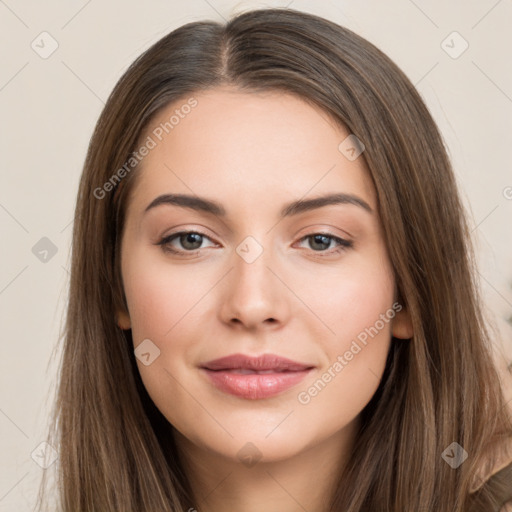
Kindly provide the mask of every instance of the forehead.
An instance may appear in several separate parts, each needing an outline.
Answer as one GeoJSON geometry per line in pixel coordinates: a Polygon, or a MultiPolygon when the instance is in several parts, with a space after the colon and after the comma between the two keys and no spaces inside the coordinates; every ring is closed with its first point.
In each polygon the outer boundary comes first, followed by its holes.
{"type": "Polygon", "coordinates": [[[140,174],[132,194],[133,207],[141,212],[158,194],[179,192],[230,200],[243,200],[247,208],[262,207],[280,198],[284,201],[334,191],[358,194],[375,207],[375,192],[363,156],[350,161],[339,148],[351,133],[319,108],[294,95],[278,91],[244,92],[226,87],[193,94],[166,106],[151,122],[141,140],[152,140],[152,147],[135,172],[140,174]]]}

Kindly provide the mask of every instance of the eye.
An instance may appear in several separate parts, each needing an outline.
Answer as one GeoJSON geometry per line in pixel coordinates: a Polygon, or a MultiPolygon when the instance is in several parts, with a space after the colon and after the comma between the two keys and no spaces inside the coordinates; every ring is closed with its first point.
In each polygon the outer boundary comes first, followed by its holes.
{"type": "MultiPolygon", "coordinates": [[[[310,248],[312,248],[314,252],[321,252],[330,255],[339,253],[353,247],[353,242],[336,236],[329,233],[315,233],[303,237],[300,241],[304,241],[309,242],[310,248]],[[331,243],[335,243],[335,248],[330,250],[325,250],[331,248],[331,243]]],[[[324,257],[324,254],[319,254],[319,256],[324,257]]]]}
{"type": "MultiPolygon", "coordinates": [[[[162,251],[177,254],[191,253],[202,248],[202,244],[205,239],[210,240],[205,234],[195,231],[181,231],[183,232],[178,232],[163,238],[156,244],[162,246],[162,251]],[[176,247],[172,242],[178,242],[181,247],[176,247]]],[[[214,246],[215,244],[210,245],[214,246]]]]}
{"type": "MultiPolygon", "coordinates": [[[[203,248],[202,245],[205,240],[211,240],[208,236],[203,233],[196,231],[181,231],[162,238],[157,244],[161,246],[163,251],[167,253],[171,253],[182,256],[193,254],[203,248]],[[176,244],[180,245],[177,248],[176,244]]],[[[326,253],[325,256],[336,254],[353,247],[353,242],[336,236],[329,233],[314,233],[301,238],[299,242],[308,242],[311,249],[317,253],[326,253]]],[[[325,254],[316,254],[322,258],[325,254]]],[[[211,248],[217,244],[212,242],[211,248]]]]}

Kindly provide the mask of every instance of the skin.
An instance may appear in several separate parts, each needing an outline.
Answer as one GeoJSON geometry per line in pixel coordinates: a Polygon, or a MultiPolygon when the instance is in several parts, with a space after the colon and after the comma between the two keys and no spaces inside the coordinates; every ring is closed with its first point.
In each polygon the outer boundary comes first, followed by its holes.
{"type": "MultiPolygon", "coordinates": [[[[350,133],[319,109],[294,96],[280,92],[248,93],[224,87],[193,95],[199,103],[143,160],[138,182],[129,201],[121,249],[123,283],[129,310],[117,312],[118,327],[131,329],[135,347],[148,338],[161,352],[147,367],[137,358],[138,369],[150,397],[175,429],[175,438],[197,501],[189,505],[208,512],[236,510],[323,511],[355,440],[360,413],[378,388],[392,336],[408,340],[413,334],[410,317],[405,309],[396,314],[308,404],[298,402],[298,393],[308,389],[349,349],[355,337],[378,320],[395,303],[395,282],[381,229],[375,190],[362,156],[350,162],[337,148],[350,133]],[[198,364],[234,353],[254,355],[273,353],[315,366],[314,371],[295,387],[269,399],[250,400],[226,394],[213,386],[198,369],[198,364]],[[330,205],[282,219],[278,215],[286,203],[334,192],[355,194],[371,206],[373,213],[353,204],[330,205]],[[193,194],[217,201],[227,210],[225,218],[174,205],[161,205],[143,213],[148,204],[163,193],[193,194]],[[206,233],[199,250],[192,250],[177,237],[169,245],[185,253],[184,257],[164,252],[158,242],[166,236],[188,230],[206,233]],[[260,256],[249,264],[235,249],[249,235],[264,248],[260,256]],[[352,241],[353,246],[335,254],[338,245],[330,238],[321,248],[308,236],[321,232],[352,241]],[[251,468],[238,455],[251,453],[250,441],[261,457],[251,468]]],[[[147,133],[169,118],[186,100],[171,104],[154,119],[147,133]]]]}

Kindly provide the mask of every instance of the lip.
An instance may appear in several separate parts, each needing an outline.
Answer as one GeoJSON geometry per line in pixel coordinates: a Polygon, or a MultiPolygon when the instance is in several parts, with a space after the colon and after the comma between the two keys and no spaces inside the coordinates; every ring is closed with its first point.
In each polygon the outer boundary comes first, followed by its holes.
{"type": "Polygon", "coordinates": [[[265,354],[255,357],[237,353],[201,364],[200,367],[212,370],[221,370],[242,369],[258,371],[274,370],[277,371],[299,371],[314,367],[312,364],[302,363],[274,354],[265,354]]]}
{"type": "Polygon", "coordinates": [[[213,360],[200,365],[200,371],[206,375],[211,383],[223,392],[243,398],[253,400],[267,398],[281,393],[302,381],[313,369],[313,365],[301,363],[273,354],[266,354],[256,357],[247,356],[243,354],[234,354],[229,356],[213,360]]]}

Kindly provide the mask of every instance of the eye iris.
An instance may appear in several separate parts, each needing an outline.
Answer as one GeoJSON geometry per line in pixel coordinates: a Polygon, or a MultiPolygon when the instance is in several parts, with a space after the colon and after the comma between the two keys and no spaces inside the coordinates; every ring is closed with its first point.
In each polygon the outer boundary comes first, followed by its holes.
{"type": "Polygon", "coordinates": [[[201,235],[197,233],[187,233],[180,236],[180,242],[184,248],[192,250],[197,249],[201,246],[202,240],[202,235],[201,235]],[[197,246],[192,246],[192,247],[188,245],[189,243],[193,245],[197,243],[197,246]]]}
{"type": "Polygon", "coordinates": [[[315,250],[319,250],[328,248],[330,244],[330,240],[331,240],[329,236],[320,234],[315,235],[309,238],[314,242],[310,246],[315,250]]]}

